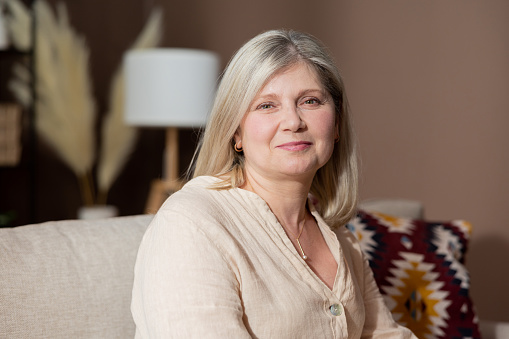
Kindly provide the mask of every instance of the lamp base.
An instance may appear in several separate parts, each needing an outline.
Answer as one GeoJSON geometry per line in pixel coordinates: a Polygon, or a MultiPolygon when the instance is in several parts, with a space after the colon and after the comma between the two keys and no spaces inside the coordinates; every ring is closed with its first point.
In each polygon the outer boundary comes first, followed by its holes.
{"type": "Polygon", "coordinates": [[[168,197],[173,193],[181,189],[185,182],[179,179],[179,135],[177,127],[168,127],[166,130],[166,141],[164,159],[163,161],[164,165],[164,179],[157,179],[152,181],[150,191],[145,210],[146,213],[153,214],[157,212],[157,211],[168,197]]]}
{"type": "Polygon", "coordinates": [[[185,182],[179,180],[167,181],[157,179],[152,181],[150,191],[145,210],[145,213],[151,214],[155,214],[167,198],[173,193],[181,189],[185,182]]]}

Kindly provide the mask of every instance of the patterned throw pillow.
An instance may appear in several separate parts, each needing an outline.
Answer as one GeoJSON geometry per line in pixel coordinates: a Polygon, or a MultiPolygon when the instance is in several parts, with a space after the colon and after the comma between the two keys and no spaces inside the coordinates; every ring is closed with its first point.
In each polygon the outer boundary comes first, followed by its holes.
{"type": "Polygon", "coordinates": [[[379,213],[360,211],[357,216],[346,226],[353,232],[370,262],[377,283],[388,307],[397,322],[409,328],[420,338],[480,338],[477,318],[469,293],[469,275],[464,263],[471,227],[469,223],[462,220],[440,223],[393,217],[379,213]]]}

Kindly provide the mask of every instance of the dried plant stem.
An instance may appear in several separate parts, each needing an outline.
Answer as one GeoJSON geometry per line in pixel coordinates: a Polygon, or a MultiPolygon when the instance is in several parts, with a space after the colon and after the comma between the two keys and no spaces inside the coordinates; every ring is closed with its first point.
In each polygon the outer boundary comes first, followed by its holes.
{"type": "Polygon", "coordinates": [[[105,205],[107,204],[108,192],[109,191],[106,191],[99,189],[97,195],[96,204],[99,205],[105,205]]]}
{"type": "MultiPolygon", "coordinates": [[[[125,81],[125,71],[122,64],[114,74],[110,90],[109,103],[109,109],[104,120],[102,127],[102,141],[97,169],[97,184],[100,194],[99,199],[105,199],[104,203],[106,203],[107,193],[120,173],[123,167],[127,162],[130,155],[135,146],[137,135],[137,129],[131,126],[127,126],[124,121],[125,81]]],[[[160,43],[162,36],[162,12],[159,8],[152,11],[147,23],[130,49],[135,49],[152,48],[156,46],[160,43]]]]}
{"type": "Polygon", "coordinates": [[[93,180],[90,172],[88,172],[83,175],[78,176],[78,179],[80,190],[84,205],[86,206],[90,206],[94,205],[94,197],[93,180]]]}

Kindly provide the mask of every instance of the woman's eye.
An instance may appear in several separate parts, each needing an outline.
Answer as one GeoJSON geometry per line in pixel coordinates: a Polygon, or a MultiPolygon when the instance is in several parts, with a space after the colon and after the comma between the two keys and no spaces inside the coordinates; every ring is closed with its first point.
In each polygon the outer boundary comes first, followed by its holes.
{"type": "Polygon", "coordinates": [[[304,102],[305,105],[316,105],[320,104],[320,101],[318,99],[314,98],[308,98],[310,99],[306,99],[304,102]]]}
{"type": "Polygon", "coordinates": [[[262,103],[264,104],[260,104],[257,108],[258,109],[264,110],[269,109],[273,107],[273,105],[269,103],[262,103]]]}

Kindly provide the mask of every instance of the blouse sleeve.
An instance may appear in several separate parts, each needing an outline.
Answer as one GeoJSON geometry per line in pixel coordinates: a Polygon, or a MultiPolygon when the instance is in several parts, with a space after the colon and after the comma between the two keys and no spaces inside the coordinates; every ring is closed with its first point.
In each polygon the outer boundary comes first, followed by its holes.
{"type": "Polygon", "coordinates": [[[396,323],[385,303],[377,285],[367,259],[364,259],[364,291],[365,321],[362,336],[362,338],[393,339],[405,339],[409,338],[414,339],[418,338],[408,329],[396,323]]]}
{"type": "Polygon", "coordinates": [[[225,255],[217,243],[217,239],[212,239],[192,221],[175,212],[160,211],[155,217],[148,229],[140,246],[136,266],[131,309],[136,326],[136,338],[251,338],[242,320],[243,312],[240,296],[240,284],[233,265],[225,259],[225,255]]]}

